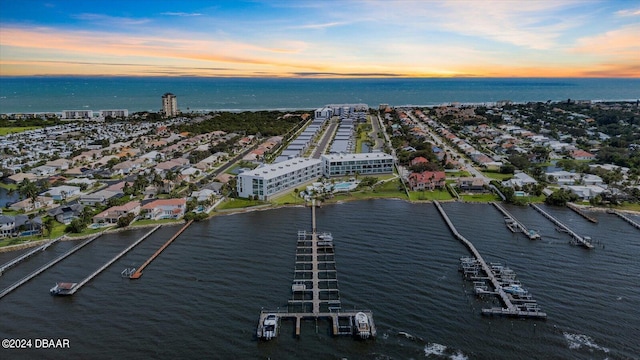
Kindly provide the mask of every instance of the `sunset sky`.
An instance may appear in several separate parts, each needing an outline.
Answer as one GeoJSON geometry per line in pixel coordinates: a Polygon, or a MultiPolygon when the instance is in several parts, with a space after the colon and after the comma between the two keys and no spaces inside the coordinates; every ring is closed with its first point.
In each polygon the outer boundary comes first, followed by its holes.
{"type": "Polygon", "coordinates": [[[552,0],[528,1],[415,1],[371,0],[207,1],[185,0],[72,1],[0,0],[0,76],[31,75],[102,75],[268,77],[603,77],[640,77],[640,1],[574,1],[552,0]]]}

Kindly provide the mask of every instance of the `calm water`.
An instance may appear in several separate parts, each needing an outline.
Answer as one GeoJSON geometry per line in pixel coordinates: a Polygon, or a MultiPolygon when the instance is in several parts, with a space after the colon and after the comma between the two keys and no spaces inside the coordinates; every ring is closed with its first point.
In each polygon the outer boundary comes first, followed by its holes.
{"type": "MultiPolygon", "coordinates": [[[[343,308],[365,308],[373,310],[379,338],[363,342],[344,337],[331,337],[329,322],[303,322],[301,338],[295,339],[293,322],[283,321],[281,335],[272,342],[258,342],[254,337],[260,308],[286,308],[294,269],[296,231],[310,228],[309,208],[289,208],[217,217],[191,226],[135,281],[120,278],[120,270],[141,263],[178,228],[162,228],[70,298],[49,297],[48,290],[56,281],[79,281],[148,230],[106,235],[0,300],[0,338],[35,337],[70,338],[71,350],[0,350],[0,358],[109,358],[330,359],[334,358],[367,359],[516,359],[631,359],[640,355],[638,305],[640,301],[640,232],[611,214],[595,213],[600,222],[594,225],[567,209],[544,207],[573,229],[601,242],[592,252],[569,245],[568,235],[556,232],[550,222],[530,208],[508,207],[527,226],[540,231],[544,240],[533,242],[507,231],[500,213],[489,205],[452,203],[442,205],[461,233],[474,242],[487,261],[507,263],[550,316],[547,321],[536,321],[481,317],[480,310],[494,301],[474,298],[471,285],[457,272],[458,258],[469,254],[464,246],[453,238],[433,205],[391,200],[375,200],[331,205],[318,209],[318,229],[333,232],[336,246],[336,260],[343,308]]],[[[76,244],[65,241],[0,276],[1,289],[76,244]]],[[[19,254],[0,254],[0,264],[19,254]]]]}
{"type": "Polygon", "coordinates": [[[0,77],[0,113],[40,112],[87,109],[94,110],[122,108],[134,111],[158,111],[161,107],[161,94],[171,92],[177,96],[179,108],[183,111],[204,110],[312,109],[331,103],[365,103],[373,107],[381,103],[396,105],[429,105],[454,102],[470,103],[493,102],[506,99],[518,102],[576,99],[604,100],[635,100],[640,98],[640,79],[411,79],[265,79],[211,78],[82,77],[0,77]]]}

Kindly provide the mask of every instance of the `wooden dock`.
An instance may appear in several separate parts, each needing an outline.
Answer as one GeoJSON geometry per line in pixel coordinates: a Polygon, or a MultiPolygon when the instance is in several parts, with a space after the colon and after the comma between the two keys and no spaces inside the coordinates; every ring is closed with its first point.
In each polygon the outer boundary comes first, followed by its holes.
{"type": "Polygon", "coordinates": [[[295,334],[299,337],[301,330],[301,319],[311,319],[328,318],[332,322],[332,335],[358,335],[364,338],[377,336],[372,311],[365,310],[342,311],[338,285],[333,239],[331,233],[318,233],[316,228],[315,211],[315,201],[312,201],[312,232],[298,231],[295,266],[292,287],[292,296],[288,303],[288,311],[277,311],[262,310],[260,316],[256,334],[259,339],[271,339],[263,335],[263,325],[267,316],[274,314],[279,324],[281,319],[295,319],[295,334]],[[356,334],[355,319],[357,313],[364,313],[368,319],[370,328],[368,334],[356,334]]]}
{"type": "Polygon", "coordinates": [[[637,229],[639,229],[640,231],[640,224],[636,222],[630,218],[619,212],[614,210],[610,210],[609,212],[616,215],[637,229]]]}
{"type": "Polygon", "coordinates": [[[572,230],[567,226],[562,223],[554,217],[543,210],[535,204],[529,204],[537,211],[571,236],[576,243],[588,249],[595,249],[588,239],[579,235],[572,230]]]}
{"type": "Polygon", "coordinates": [[[164,244],[133,273],[128,277],[131,279],[138,279],[142,276],[144,268],[145,268],[158,256],[186,229],[193,223],[193,220],[188,221],[183,227],[164,244]]]}
{"type": "Polygon", "coordinates": [[[496,202],[490,202],[494,207],[502,213],[505,218],[505,222],[508,228],[514,232],[521,232],[531,240],[540,239],[540,235],[534,231],[527,229],[527,227],[499,204],[496,202]]]}
{"type": "Polygon", "coordinates": [[[145,234],[114,257],[106,263],[84,279],[78,283],[71,289],[65,295],[72,295],[76,293],[83,286],[107,268],[139,244],[148,237],[154,232],[162,226],[158,225],[145,234]]]}
{"type": "Polygon", "coordinates": [[[21,262],[24,261],[37,253],[46,250],[50,246],[59,241],[62,236],[50,241],[46,242],[46,243],[31,250],[12,260],[6,263],[0,267],[0,277],[9,269],[15,266],[21,262]]]}
{"type": "MultiPolygon", "coordinates": [[[[494,272],[485,261],[472,243],[459,233],[438,201],[433,202],[447,225],[456,238],[462,242],[469,250],[479,265],[481,270],[486,274],[486,278],[489,280],[495,291],[502,301],[506,308],[501,309],[500,312],[502,315],[515,316],[520,316],[524,315],[518,306],[514,305],[511,300],[511,298],[504,290],[502,285],[498,280],[494,272]]],[[[547,317],[546,313],[540,311],[536,311],[537,316],[526,316],[528,317],[543,318],[547,317]]],[[[489,311],[496,311],[491,309],[489,311]]]]}
{"type": "Polygon", "coordinates": [[[569,208],[584,218],[593,223],[598,223],[597,219],[589,215],[583,210],[574,204],[570,203],[567,203],[567,207],[569,208]]]}
{"type": "Polygon", "coordinates": [[[103,234],[98,234],[82,243],[76,246],[68,251],[57,258],[39,268],[7,288],[0,292],[0,299],[13,291],[22,285],[34,278],[54,265],[58,263],[79,250],[85,246],[89,244],[102,235],[103,234]]]}

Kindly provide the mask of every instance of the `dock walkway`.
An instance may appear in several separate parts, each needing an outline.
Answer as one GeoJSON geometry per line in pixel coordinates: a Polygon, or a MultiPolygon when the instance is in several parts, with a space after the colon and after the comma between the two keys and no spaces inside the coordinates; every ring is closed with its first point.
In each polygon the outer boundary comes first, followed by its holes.
{"type": "Polygon", "coordinates": [[[164,244],[132,274],[130,275],[129,279],[139,279],[142,275],[143,270],[173,242],[177,237],[193,223],[193,220],[188,221],[183,227],[164,244]]]}
{"type": "Polygon", "coordinates": [[[640,224],[636,222],[630,218],[619,212],[614,210],[611,210],[610,213],[612,213],[616,215],[634,227],[640,230],[640,224]]]}
{"type": "Polygon", "coordinates": [[[102,235],[103,234],[98,234],[82,243],[76,246],[68,251],[57,258],[39,268],[15,283],[7,288],[0,292],[0,299],[24,284],[37,276],[48,269],[66,258],[79,250],[89,244],[102,235]]]}
{"type": "Polygon", "coordinates": [[[295,268],[292,289],[292,298],[288,302],[288,311],[277,311],[262,310],[260,316],[256,334],[258,338],[268,340],[277,335],[277,331],[267,335],[263,333],[266,316],[274,315],[278,323],[282,319],[294,319],[296,323],[295,328],[295,335],[300,336],[301,319],[312,319],[327,318],[331,319],[333,335],[358,335],[363,338],[376,337],[376,331],[371,310],[342,311],[339,293],[333,239],[331,233],[318,233],[316,228],[315,209],[315,201],[312,205],[312,232],[298,231],[295,268]],[[365,333],[356,333],[355,319],[359,313],[365,314],[369,323],[369,330],[365,333]]]}
{"type": "Polygon", "coordinates": [[[57,238],[31,250],[12,260],[6,263],[0,267],[0,277],[9,269],[15,266],[21,262],[29,258],[39,252],[46,250],[50,246],[59,241],[63,236],[57,238]]]}
{"type": "Polygon", "coordinates": [[[584,218],[593,223],[598,223],[597,219],[589,215],[583,210],[574,204],[570,203],[567,203],[567,207],[569,208],[584,218]]]}
{"type": "Polygon", "coordinates": [[[68,293],[68,295],[72,295],[76,293],[83,286],[107,268],[123,256],[130,251],[162,226],[158,225],[155,227],[122,251],[98,269],[84,279],[72,288],[68,293]]]}
{"type": "MultiPolygon", "coordinates": [[[[522,311],[512,303],[511,299],[505,291],[492,270],[472,243],[459,233],[438,201],[433,202],[451,231],[457,239],[461,241],[469,250],[471,252],[492,285],[500,298],[506,307],[498,311],[500,315],[504,315],[522,317],[546,318],[546,313],[538,311],[533,312],[527,311],[522,311]]],[[[498,314],[497,309],[484,309],[482,314],[498,314]]]]}
{"type": "Polygon", "coordinates": [[[584,247],[588,249],[594,249],[594,246],[590,242],[590,241],[576,233],[567,226],[562,223],[554,217],[543,210],[538,206],[534,204],[529,205],[537,211],[556,225],[568,233],[574,240],[576,242],[584,247]]]}
{"type": "Polygon", "coordinates": [[[530,240],[540,239],[540,236],[534,231],[527,229],[527,227],[499,204],[496,202],[490,202],[494,207],[502,213],[505,218],[505,221],[509,220],[511,222],[507,225],[509,229],[515,232],[519,231],[526,235],[530,240]],[[509,224],[514,227],[514,229],[510,228],[509,224]]]}

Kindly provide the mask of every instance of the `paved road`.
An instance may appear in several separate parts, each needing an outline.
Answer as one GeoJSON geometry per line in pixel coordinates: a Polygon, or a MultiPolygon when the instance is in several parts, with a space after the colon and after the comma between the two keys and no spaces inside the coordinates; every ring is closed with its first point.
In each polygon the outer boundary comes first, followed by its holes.
{"type": "Polygon", "coordinates": [[[372,149],[375,150],[382,150],[384,146],[384,139],[381,139],[378,135],[380,131],[381,127],[380,126],[379,118],[373,116],[369,116],[372,126],[372,130],[371,135],[373,136],[374,140],[374,145],[372,149]]]}
{"type": "Polygon", "coordinates": [[[326,131],[324,132],[313,153],[312,158],[317,159],[323,155],[327,149],[329,143],[335,133],[338,126],[338,122],[334,120],[330,120],[330,123],[326,131]]]}

